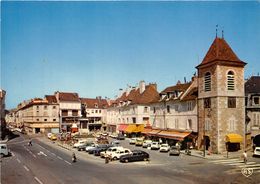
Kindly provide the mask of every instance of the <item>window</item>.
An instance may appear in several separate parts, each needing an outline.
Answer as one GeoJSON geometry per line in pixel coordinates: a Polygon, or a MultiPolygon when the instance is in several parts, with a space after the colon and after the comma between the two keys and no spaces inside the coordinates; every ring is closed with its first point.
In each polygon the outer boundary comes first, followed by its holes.
{"type": "Polygon", "coordinates": [[[155,115],[156,111],[156,108],[154,106],[153,108],[153,112],[155,115]]]}
{"type": "Polygon", "coordinates": [[[187,110],[190,111],[192,110],[192,105],[193,105],[191,101],[189,102],[187,102],[187,110]]]}
{"type": "Polygon", "coordinates": [[[210,91],[211,91],[211,75],[208,71],[205,75],[204,80],[204,88],[205,92],[210,91]]]}
{"type": "Polygon", "coordinates": [[[211,99],[209,98],[205,98],[204,101],[204,108],[211,108],[211,99]]]}
{"type": "Polygon", "coordinates": [[[253,122],[254,126],[259,126],[260,124],[260,114],[254,113],[253,116],[253,122]]]}
{"type": "Polygon", "coordinates": [[[259,105],[259,97],[253,97],[253,101],[255,105],[259,105]]]}
{"type": "Polygon", "coordinates": [[[37,109],[39,109],[39,106],[36,106],[37,109]]]}
{"type": "Polygon", "coordinates": [[[167,105],[167,113],[170,113],[170,105],[167,105]]]}
{"type": "Polygon", "coordinates": [[[136,118],[133,117],[132,119],[134,124],[135,122],[136,124],[136,118]]]}
{"type": "Polygon", "coordinates": [[[235,132],[235,120],[234,119],[230,119],[229,122],[228,126],[228,130],[233,132],[234,130],[235,132]]]}
{"type": "Polygon", "coordinates": [[[72,116],[78,116],[78,111],[76,110],[72,110],[72,116]]]}
{"type": "Polygon", "coordinates": [[[45,111],[47,108],[46,104],[44,107],[45,111]]]}
{"type": "Polygon", "coordinates": [[[234,97],[228,97],[228,108],[236,108],[236,98],[234,97]]]}
{"type": "Polygon", "coordinates": [[[98,110],[95,110],[95,113],[98,113],[98,110]]]}
{"type": "Polygon", "coordinates": [[[144,107],[144,113],[147,113],[148,111],[148,107],[144,107]]]}
{"type": "Polygon", "coordinates": [[[62,110],[62,116],[68,116],[68,110],[62,110]]]}
{"type": "Polygon", "coordinates": [[[44,119],[45,123],[47,120],[48,119],[44,119]]]}
{"type": "Polygon", "coordinates": [[[95,108],[98,108],[98,106],[99,105],[95,104],[95,108]]]}
{"type": "Polygon", "coordinates": [[[234,81],[234,73],[231,71],[229,71],[227,75],[227,89],[230,90],[234,90],[235,86],[234,81]]]}
{"type": "Polygon", "coordinates": [[[192,129],[192,120],[190,119],[188,119],[187,124],[187,128],[188,130],[192,129]]]}
{"type": "Polygon", "coordinates": [[[101,113],[101,110],[99,110],[99,113],[101,113]]]}
{"type": "Polygon", "coordinates": [[[205,127],[204,127],[206,131],[209,131],[211,128],[210,120],[205,120],[205,127]]]}
{"type": "Polygon", "coordinates": [[[36,119],[36,121],[39,121],[39,119],[36,119]]]}
{"type": "Polygon", "coordinates": [[[53,109],[56,109],[56,106],[53,106],[53,109]]]}
{"type": "Polygon", "coordinates": [[[53,119],[54,123],[56,120],[57,119],[53,119]]]}

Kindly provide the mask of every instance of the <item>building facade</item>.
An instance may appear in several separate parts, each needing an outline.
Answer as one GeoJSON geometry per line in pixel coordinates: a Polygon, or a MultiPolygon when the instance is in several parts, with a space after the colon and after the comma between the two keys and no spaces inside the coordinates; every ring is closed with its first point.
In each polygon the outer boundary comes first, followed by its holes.
{"type": "Polygon", "coordinates": [[[60,127],[60,131],[64,132],[68,132],[72,131],[72,127],[73,129],[74,127],[76,132],[79,127],[80,124],[79,119],[80,117],[81,119],[81,103],[79,97],[77,93],[61,92],[58,91],[54,94],[57,100],[57,102],[59,105],[59,114],[60,120],[59,118],[60,127]]]}
{"type": "MultiPolygon", "coordinates": [[[[246,113],[246,130],[247,138],[246,143],[248,148],[250,148],[252,146],[252,142],[256,137],[260,137],[260,76],[252,76],[246,81],[245,86],[245,93],[246,113]]],[[[260,143],[258,140],[259,144],[260,146],[260,143]]]]}
{"type": "Polygon", "coordinates": [[[226,41],[222,38],[216,37],[209,49],[201,64],[196,67],[198,70],[198,97],[199,141],[198,143],[200,148],[209,149],[216,153],[222,153],[228,150],[236,150],[243,149],[245,130],[245,115],[244,82],[244,67],[246,63],[240,60],[232,50],[226,41]]]}
{"type": "Polygon", "coordinates": [[[5,117],[5,101],[6,91],[1,89],[0,90],[0,113],[1,123],[2,121],[5,117]]]}
{"type": "Polygon", "coordinates": [[[115,131],[125,133],[136,133],[141,132],[141,127],[150,126],[150,102],[159,99],[159,94],[157,90],[157,84],[150,84],[146,85],[144,81],[140,81],[138,86],[134,87],[127,86],[129,87],[112,103],[107,110],[107,117],[108,131],[114,132],[115,131]],[[133,126],[127,126],[131,124],[133,126]]]}
{"type": "Polygon", "coordinates": [[[102,99],[99,95],[99,97],[93,98],[80,98],[80,99],[82,106],[82,117],[80,120],[80,128],[82,129],[86,129],[90,131],[97,130],[102,130],[106,131],[107,115],[107,113],[108,103],[106,99],[102,99]]]}

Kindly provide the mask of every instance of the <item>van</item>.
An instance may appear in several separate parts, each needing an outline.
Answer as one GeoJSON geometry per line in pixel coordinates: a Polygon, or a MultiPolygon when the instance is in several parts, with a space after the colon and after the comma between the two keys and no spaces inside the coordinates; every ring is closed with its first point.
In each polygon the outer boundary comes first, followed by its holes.
{"type": "Polygon", "coordinates": [[[0,151],[1,157],[10,155],[10,153],[8,149],[6,144],[0,144],[1,148],[0,151]]]}

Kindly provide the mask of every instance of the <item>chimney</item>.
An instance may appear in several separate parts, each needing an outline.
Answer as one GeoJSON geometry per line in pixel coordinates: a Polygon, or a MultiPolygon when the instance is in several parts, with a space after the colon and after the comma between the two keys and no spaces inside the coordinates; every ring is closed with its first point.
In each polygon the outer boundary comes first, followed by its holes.
{"type": "Polygon", "coordinates": [[[145,91],[145,81],[143,80],[139,82],[140,95],[141,94],[145,91]]]}
{"type": "Polygon", "coordinates": [[[127,85],[126,92],[126,96],[128,96],[130,92],[132,87],[129,85],[127,85]]]}

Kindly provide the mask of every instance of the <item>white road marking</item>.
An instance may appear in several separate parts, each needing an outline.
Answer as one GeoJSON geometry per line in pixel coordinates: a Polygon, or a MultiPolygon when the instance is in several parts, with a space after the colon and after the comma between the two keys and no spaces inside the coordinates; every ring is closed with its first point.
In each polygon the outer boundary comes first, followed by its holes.
{"type": "Polygon", "coordinates": [[[70,166],[71,164],[71,163],[65,160],[65,162],[69,164],[70,166]]]}
{"type": "Polygon", "coordinates": [[[47,156],[44,152],[40,151],[38,154],[38,155],[42,155],[47,156]]]}
{"type": "Polygon", "coordinates": [[[34,178],[38,183],[43,184],[37,177],[34,177],[34,178]]]}
{"type": "MultiPolygon", "coordinates": [[[[228,164],[226,165],[236,166],[243,165],[247,165],[243,162],[239,162],[241,163],[236,163],[228,164]]],[[[246,164],[255,164],[255,162],[249,162],[246,164]]]]}
{"type": "Polygon", "coordinates": [[[219,162],[223,162],[236,161],[240,159],[223,159],[225,160],[220,160],[208,161],[212,163],[219,162]]]}
{"type": "Polygon", "coordinates": [[[63,160],[61,157],[57,156],[58,159],[63,160]]]}
{"type": "Polygon", "coordinates": [[[15,155],[12,151],[12,155],[15,156],[15,155]]]}
{"type": "Polygon", "coordinates": [[[54,153],[50,153],[55,156],[57,155],[54,153]]]}
{"type": "Polygon", "coordinates": [[[29,170],[25,165],[23,166],[25,170],[29,171],[29,170]]]}
{"type": "Polygon", "coordinates": [[[252,164],[254,165],[249,165],[237,166],[240,167],[256,167],[260,166],[260,164],[252,164]]]}
{"type": "Polygon", "coordinates": [[[36,158],[36,155],[34,153],[33,156],[34,157],[36,158]]]}
{"type": "Polygon", "coordinates": [[[22,162],[17,158],[17,160],[20,164],[22,162]]]}

